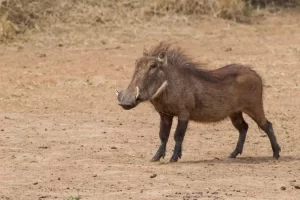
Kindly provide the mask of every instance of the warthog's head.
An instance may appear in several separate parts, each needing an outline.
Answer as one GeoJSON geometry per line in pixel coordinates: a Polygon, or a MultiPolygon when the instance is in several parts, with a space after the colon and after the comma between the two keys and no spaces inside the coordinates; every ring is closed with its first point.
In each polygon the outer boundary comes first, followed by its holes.
{"type": "Polygon", "coordinates": [[[167,65],[167,58],[165,53],[160,53],[158,57],[149,56],[145,51],[144,56],[137,60],[135,70],[131,81],[128,87],[125,91],[116,91],[117,97],[118,97],[119,105],[124,109],[128,110],[133,108],[137,106],[141,102],[157,98],[162,92],[168,84],[166,79],[165,68],[167,65]]]}

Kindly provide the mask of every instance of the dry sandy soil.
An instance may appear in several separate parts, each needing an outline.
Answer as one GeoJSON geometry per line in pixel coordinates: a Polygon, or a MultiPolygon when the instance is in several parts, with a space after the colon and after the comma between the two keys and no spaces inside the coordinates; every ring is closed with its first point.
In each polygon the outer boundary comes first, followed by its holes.
{"type": "Polygon", "coordinates": [[[65,199],[78,196],[82,199],[97,200],[132,199],[147,200],[170,199],[190,200],[199,199],[300,199],[300,134],[299,129],[300,89],[300,30],[298,14],[282,14],[278,13],[255,25],[243,25],[221,20],[205,20],[187,25],[183,22],[167,26],[163,25],[134,30],[134,38],[127,32],[106,33],[108,42],[102,41],[94,35],[95,43],[68,45],[66,41],[59,46],[55,39],[48,45],[40,45],[36,42],[18,43],[0,47],[0,162],[0,199],[9,200],[65,199]],[[135,59],[141,55],[143,48],[152,45],[163,39],[170,40],[181,46],[197,60],[206,62],[210,70],[229,63],[251,64],[263,77],[265,86],[264,99],[266,115],[273,124],[282,151],[280,160],[273,160],[271,148],[267,136],[246,116],[246,120],[250,126],[243,154],[236,159],[226,158],[236,145],[238,133],[227,119],[219,123],[209,124],[191,123],[184,142],[182,159],[175,163],[168,163],[174,143],[171,136],[168,144],[166,158],[157,164],[149,162],[160,144],[158,133],[159,117],[149,103],[142,104],[130,111],[124,111],[118,106],[114,88],[125,88],[129,82],[134,68],[135,59]]]}

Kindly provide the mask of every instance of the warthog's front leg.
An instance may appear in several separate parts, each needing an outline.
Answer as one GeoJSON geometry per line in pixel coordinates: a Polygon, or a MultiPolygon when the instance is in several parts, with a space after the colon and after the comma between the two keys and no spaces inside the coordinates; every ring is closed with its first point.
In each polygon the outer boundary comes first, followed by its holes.
{"type": "Polygon", "coordinates": [[[159,134],[161,142],[161,144],[158,150],[155,155],[152,159],[151,161],[158,161],[161,159],[159,158],[164,158],[165,156],[166,149],[166,145],[168,140],[171,128],[173,119],[173,116],[170,116],[160,113],[160,130],[159,134]]]}
{"type": "Polygon", "coordinates": [[[182,155],[182,145],[186,130],[188,125],[188,121],[183,121],[178,119],[178,122],[174,137],[175,141],[175,145],[172,157],[171,156],[170,162],[177,162],[179,157],[180,159],[182,155]]]}

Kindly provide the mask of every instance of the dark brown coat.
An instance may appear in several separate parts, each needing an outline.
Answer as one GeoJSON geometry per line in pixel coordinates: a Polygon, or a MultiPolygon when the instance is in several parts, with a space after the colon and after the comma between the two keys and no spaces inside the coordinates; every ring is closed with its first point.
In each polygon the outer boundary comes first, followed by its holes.
{"type": "Polygon", "coordinates": [[[242,152],[248,126],[243,118],[242,113],[248,114],[269,137],[272,146],[274,158],[279,158],[279,153],[280,149],[273,131],[272,125],[266,118],[264,113],[262,96],[263,92],[262,81],[259,75],[248,66],[233,64],[211,71],[201,69],[201,64],[194,62],[187,56],[183,52],[180,48],[174,48],[169,44],[162,42],[148,52],[145,50],[143,56],[136,61],[136,68],[132,80],[125,92],[117,92],[119,103],[124,109],[130,109],[142,102],[149,100],[153,105],[161,117],[160,132],[161,146],[152,160],[156,161],[165,156],[165,149],[174,115],[178,117],[178,124],[175,133],[175,139],[176,143],[171,161],[176,161],[181,157],[182,147],[182,143],[189,120],[201,122],[214,122],[219,121],[229,116],[233,124],[239,131],[239,139],[236,148],[230,155],[230,157],[235,157],[242,152]]]}

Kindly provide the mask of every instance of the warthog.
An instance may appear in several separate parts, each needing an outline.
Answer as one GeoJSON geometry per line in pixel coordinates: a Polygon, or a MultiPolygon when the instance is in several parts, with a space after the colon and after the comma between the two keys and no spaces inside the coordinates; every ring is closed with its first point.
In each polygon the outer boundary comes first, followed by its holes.
{"type": "Polygon", "coordinates": [[[187,56],[183,52],[180,48],[175,48],[165,42],[161,42],[148,52],[144,50],[143,56],[137,60],[135,70],[131,81],[128,87],[125,91],[117,92],[118,101],[120,106],[127,110],[134,108],[140,103],[146,101],[150,101],[160,116],[160,129],[159,133],[161,144],[151,161],[157,161],[165,157],[166,145],[168,140],[174,115],[178,117],[178,122],[174,136],[175,144],[173,154],[170,161],[175,163],[182,155],[182,145],[189,120],[200,122],[217,122],[229,116],[234,127],[239,131],[239,135],[236,147],[229,157],[234,158],[239,154],[242,154],[248,126],[244,119],[242,114],[245,113],[250,116],[267,135],[271,144],[274,158],[278,159],[281,148],[278,144],[272,127],[272,123],[266,119],[263,107],[263,90],[262,81],[259,75],[253,70],[250,67],[238,64],[231,64],[215,70],[208,71],[201,68],[201,64],[194,62],[187,56]]]}

